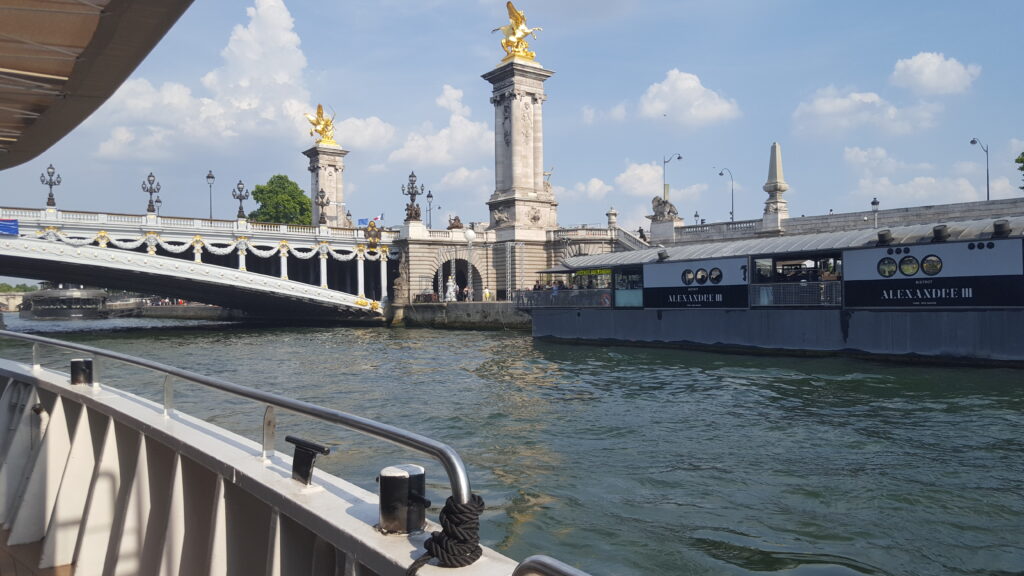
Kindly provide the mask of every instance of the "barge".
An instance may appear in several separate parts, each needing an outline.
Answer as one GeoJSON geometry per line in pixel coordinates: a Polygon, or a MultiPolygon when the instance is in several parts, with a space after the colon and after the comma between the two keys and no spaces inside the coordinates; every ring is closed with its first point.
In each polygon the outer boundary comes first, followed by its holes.
{"type": "Polygon", "coordinates": [[[1024,319],[1024,215],[1004,218],[960,221],[934,225],[920,225],[702,243],[570,258],[557,268],[545,271],[567,276],[569,287],[583,278],[602,289],[520,292],[516,304],[532,315],[534,337],[542,339],[682,347],[728,351],[826,355],[837,354],[964,363],[1024,363],[1024,346],[1018,334],[1024,319]]]}
{"type": "Polygon", "coordinates": [[[108,317],[109,312],[106,308],[107,292],[99,288],[90,288],[78,285],[72,286],[56,284],[36,291],[25,294],[19,310],[19,317],[23,319],[36,320],[71,320],[102,319],[108,317]]]}

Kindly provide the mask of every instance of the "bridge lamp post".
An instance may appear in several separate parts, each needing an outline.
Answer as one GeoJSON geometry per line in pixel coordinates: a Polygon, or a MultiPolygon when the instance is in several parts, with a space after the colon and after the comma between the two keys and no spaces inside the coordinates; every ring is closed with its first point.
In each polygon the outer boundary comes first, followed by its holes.
{"type": "Polygon", "coordinates": [[[149,194],[149,201],[147,207],[147,213],[156,213],[156,208],[154,202],[153,195],[161,190],[161,185],[157,182],[153,173],[151,172],[142,184],[142,190],[149,194]]]}
{"type": "Polygon", "coordinates": [[[666,175],[667,164],[673,160],[682,160],[683,157],[679,153],[675,153],[663,158],[663,169],[662,173],[663,177],[663,199],[668,202],[669,196],[669,189],[667,184],[666,175]]]}
{"type": "Polygon", "coordinates": [[[730,221],[733,222],[734,220],[734,183],[733,176],[730,169],[724,168],[717,174],[720,176],[724,176],[724,173],[728,173],[730,177],[731,203],[730,217],[730,221]]]}
{"type": "Polygon", "coordinates": [[[318,225],[326,225],[327,221],[325,209],[331,203],[326,197],[326,192],[321,188],[316,197],[316,203],[319,208],[319,216],[318,225]]]}
{"type": "Polygon", "coordinates": [[[700,219],[699,212],[697,211],[695,211],[694,218],[694,225],[700,224],[700,219]]]}
{"type": "Polygon", "coordinates": [[[55,198],[52,191],[53,187],[61,185],[62,179],[58,173],[54,179],[55,169],[51,163],[46,170],[46,173],[40,175],[40,183],[49,187],[49,193],[46,206],[51,207],[56,207],[55,198]]]}
{"type": "Polygon", "coordinates": [[[160,216],[160,210],[162,205],[162,201],[158,195],[154,201],[154,204],[156,208],[156,212],[158,217],[160,216]]]}
{"type": "Polygon", "coordinates": [[[209,169],[206,179],[209,189],[209,219],[213,220],[212,219],[212,187],[215,181],[215,177],[211,169],[210,171],[209,169]]]}
{"type": "Polygon", "coordinates": [[[243,219],[246,217],[243,207],[243,201],[250,197],[248,190],[246,191],[243,183],[240,179],[232,193],[232,197],[239,201],[239,207],[236,218],[243,219]]]}
{"type": "Polygon", "coordinates": [[[426,199],[428,204],[427,225],[427,229],[432,229],[432,204],[434,196],[433,197],[432,191],[428,191],[426,195],[426,199]]]}
{"type": "Polygon", "coordinates": [[[972,138],[969,143],[973,145],[977,145],[984,151],[986,158],[986,200],[990,200],[989,166],[989,148],[984,145],[976,138],[972,138]]]}
{"type": "Polygon", "coordinates": [[[878,212],[880,203],[877,199],[877,197],[874,197],[871,203],[872,210],[874,217],[874,227],[877,228],[878,226],[878,212]]]}
{"type": "MultiPolygon", "coordinates": [[[[413,220],[412,216],[413,216],[417,210],[416,197],[425,193],[425,186],[421,184],[417,190],[416,186],[417,178],[414,172],[411,172],[408,181],[408,185],[402,185],[401,190],[403,195],[410,197],[410,201],[407,207],[407,214],[406,221],[413,220]]],[[[415,220],[419,220],[418,216],[415,220]]]]}

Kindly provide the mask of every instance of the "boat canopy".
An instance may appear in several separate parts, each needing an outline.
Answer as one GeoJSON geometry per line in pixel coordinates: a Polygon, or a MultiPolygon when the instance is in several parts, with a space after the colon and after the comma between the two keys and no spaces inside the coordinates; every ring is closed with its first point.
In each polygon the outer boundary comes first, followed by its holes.
{"type": "Polygon", "coordinates": [[[0,81],[6,88],[0,92],[0,170],[13,167],[35,158],[77,126],[113,94],[191,4],[192,0],[53,0],[45,2],[30,0],[13,0],[0,5],[0,81]]]}

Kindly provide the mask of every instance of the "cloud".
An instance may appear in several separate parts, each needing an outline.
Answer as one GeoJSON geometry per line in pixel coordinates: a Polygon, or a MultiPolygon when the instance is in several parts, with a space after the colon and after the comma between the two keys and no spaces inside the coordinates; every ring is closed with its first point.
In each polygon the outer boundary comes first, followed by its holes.
{"type": "Polygon", "coordinates": [[[584,183],[578,183],[574,186],[574,190],[585,198],[592,200],[598,200],[604,198],[614,188],[597,178],[592,178],[584,183]]]}
{"type": "Polygon", "coordinates": [[[586,104],[581,110],[582,119],[584,124],[590,125],[599,120],[609,119],[616,122],[620,122],[626,119],[627,115],[627,107],[625,103],[621,103],[605,111],[599,110],[586,104]]]}
{"type": "Polygon", "coordinates": [[[644,197],[651,197],[662,194],[662,180],[663,176],[661,168],[652,163],[639,164],[631,163],[626,169],[615,178],[615,183],[618,189],[630,195],[644,197]]]}
{"type": "Polygon", "coordinates": [[[934,170],[933,166],[927,163],[915,164],[909,164],[891,157],[885,148],[877,147],[869,148],[847,147],[844,150],[844,161],[849,165],[870,174],[891,174],[895,172],[906,170],[927,171],[934,170]]]}
{"type": "Polygon", "coordinates": [[[438,188],[451,192],[465,191],[475,199],[479,197],[488,198],[493,191],[494,185],[493,171],[486,168],[471,169],[464,167],[460,167],[443,175],[438,188]]]}
{"type": "MultiPolygon", "coordinates": [[[[653,163],[640,164],[632,163],[614,179],[617,189],[633,196],[652,198],[656,195],[661,195],[662,189],[662,168],[653,163]]],[[[682,189],[670,188],[670,200],[678,205],[682,203],[687,203],[697,200],[704,191],[708,188],[706,184],[696,184],[682,189]]]]}
{"type": "Polygon", "coordinates": [[[965,66],[953,58],[946,59],[942,53],[922,52],[909,59],[898,60],[890,77],[892,84],[909,89],[919,94],[934,95],[961,93],[969,89],[972,83],[981,74],[981,67],[973,64],[965,66]]]}
{"type": "Polygon", "coordinates": [[[409,134],[401,148],[392,152],[388,158],[388,163],[405,163],[417,165],[450,165],[459,162],[463,162],[468,158],[477,158],[485,156],[493,150],[494,135],[485,122],[472,122],[468,117],[470,109],[461,103],[462,91],[445,84],[440,95],[436,100],[437,105],[451,112],[448,126],[432,133],[429,126],[425,128],[427,133],[414,132],[409,134]]]}
{"type": "Polygon", "coordinates": [[[977,190],[966,178],[940,178],[920,176],[901,183],[894,182],[888,177],[866,177],[858,180],[857,195],[865,198],[878,197],[883,203],[883,208],[892,208],[965,202],[984,200],[984,190],[977,190]]]}
{"type": "Polygon", "coordinates": [[[395,127],[374,116],[365,119],[355,118],[348,118],[336,125],[336,139],[340,144],[353,149],[372,149],[383,148],[389,145],[395,134],[395,127]]]}
{"type": "Polygon", "coordinates": [[[640,100],[639,107],[640,115],[644,117],[667,117],[672,121],[683,126],[696,127],[729,120],[740,116],[740,108],[734,100],[725,99],[715,92],[703,86],[699,78],[695,75],[672,69],[667,73],[664,81],[650,85],[640,100]]]}
{"type": "Polygon", "coordinates": [[[934,126],[934,116],[943,109],[940,105],[931,103],[921,103],[915,106],[899,108],[889,103],[873,92],[848,92],[844,94],[833,86],[829,86],[816,92],[810,101],[800,103],[792,115],[798,129],[802,130],[826,133],[843,132],[862,127],[876,128],[894,134],[906,134],[934,126]]]}
{"type": "MultiPolygon", "coordinates": [[[[222,65],[204,75],[199,82],[207,95],[197,97],[185,84],[168,82],[158,88],[144,78],[129,79],[89,123],[109,130],[109,136],[97,148],[97,156],[105,158],[151,159],[175,156],[184,147],[205,146],[237,147],[244,136],[259,135],[262,140],[275,139],[300,143],[309,141],[309,126],[302,114],[314,109],[302,76],[307,63],[291,14],[281,0],[257,0],[247,10],[248,23],[234,27],[221,54],[222,65]]],[[[393,136],[394,129],[377,117],[363,119],[351,118],[336,122],[338,141],[367,146],[382,145],[393,136]]]]}
{"type": "Polygon", "coordinates": [[[588,125],[593,123],[596,115],[596,111],[593,107],[589,106],[584,106],[582,109],[582,117],[584,124],[588,124],[588,125]]]}

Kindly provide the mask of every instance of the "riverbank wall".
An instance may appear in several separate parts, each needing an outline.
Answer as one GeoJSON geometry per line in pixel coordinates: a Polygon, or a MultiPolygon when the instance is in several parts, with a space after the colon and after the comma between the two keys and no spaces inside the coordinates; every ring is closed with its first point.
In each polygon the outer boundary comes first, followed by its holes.
{"type": "Polygon", "coordinates": [[[510,302],[450,302],[446,303],[419,303],[396,307],[392,311],[391,326],[426,327],[444,329],[492,330],[520,330],[529,331],[532,327],[532,320],[529,315],[519,310],[510,302]]]}

